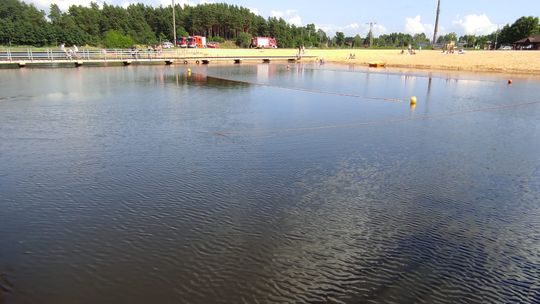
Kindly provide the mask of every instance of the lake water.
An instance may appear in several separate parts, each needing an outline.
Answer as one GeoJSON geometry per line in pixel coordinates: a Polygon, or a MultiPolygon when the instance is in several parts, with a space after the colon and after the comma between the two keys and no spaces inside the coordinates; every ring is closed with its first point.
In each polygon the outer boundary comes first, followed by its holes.
{"type": "Polygon", "coordinates": [[[510,87],[502,76],[380,72],[342,66],[260,64],[228,66],[191,66],[194,74],[187,76],[187,66],[143,66],[92,68],[0,70],[0,271],[3,275],[4,303],[499,303],[540,303],[540,79],[518,77],[510,87]],[[419,98],[417,108],[411,108],[408,101],[413,94],[419,98]]]}

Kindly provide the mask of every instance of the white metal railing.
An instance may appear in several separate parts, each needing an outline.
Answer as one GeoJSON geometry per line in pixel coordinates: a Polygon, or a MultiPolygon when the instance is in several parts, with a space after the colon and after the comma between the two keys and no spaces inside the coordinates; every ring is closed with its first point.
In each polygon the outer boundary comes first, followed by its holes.
{"type": "Polygon", "coordinates": [[[35,50],[28,48],[29,49],[12,51],[11,49],[0,49],[0,62],[14,62],[27,61],[31,62],[40,61],[40,62],[47,61],[66,61],[89,60],[97,60],[101,61],[116,60],[137,60],[166,59],[184,57],[175,50],[166,50],[162,51],[146,50],[124,49],[108,49],[94,50],[86,49],[76,52],[68,50],[64,51],[51,49],[35,50]]]}

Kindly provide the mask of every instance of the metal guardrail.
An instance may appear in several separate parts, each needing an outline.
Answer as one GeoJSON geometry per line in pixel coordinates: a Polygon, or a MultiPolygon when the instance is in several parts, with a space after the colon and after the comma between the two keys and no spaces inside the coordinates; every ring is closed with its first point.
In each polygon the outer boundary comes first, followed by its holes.
{"type": "Polygon", "coordinates": [[[14,52],[11,48],[0,49],[0,65],[18,64],[20,68],[30,64],[51,64],[72,63],[77,67],[87,63],[96,64],[110,62],[121,62],[125,65],[129,65],[133,62],[137,62],[141,63],[163,61],[168,65],[172,64],[177,60],[186,64],[190,62],[207,64],[211,61],[222,61],[233,60],[236,64],[244,60],[261,60],[268,63],[272,60],[299,60],[303,58],[310,59],[316,58],[316,56],[298,56],[298,54],[288,55],[268,55],[264,54],[252,55],[221,56],[217,54],[197,49],[168,49],[164,50],[116,49],[84,49],[78,52],[68,49],[66,51],[55,49],[33,49],[29,48],[25,50],[18,49],[14,52]]]}
{"type": "Polygon", "coordinates": [[[177,52],[165,50],[165,51],[142,50],[120,49],[112,49],[92,50],[84,49],[78,52],[47,49],[37,51],[29,48],[25,51],[13,51],[10,49],[0,49],[0,62],[12,62],[14,63],[24,61],[28,62],[61,61],[94,60],[98,61],[119,60],[160,59],[173,58],[178,56],[177,52]]]}

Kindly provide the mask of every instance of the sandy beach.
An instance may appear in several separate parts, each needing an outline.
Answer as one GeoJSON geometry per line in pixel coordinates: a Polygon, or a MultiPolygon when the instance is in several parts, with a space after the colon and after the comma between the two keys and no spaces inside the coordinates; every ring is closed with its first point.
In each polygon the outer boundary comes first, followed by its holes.
{"type": "MultiPolygon", "coordinates": [[[[440,51],[423,50],[417,51],[416,55],[404,55],[398,49],[385,50],[347,49],[337,50],[306,49],[305,56],[316,56],[312,60],[316,58],[324,58],[325,62],[366,65],[370,62],[384,62],[387,67],[414,69],[424,69],[481,72],[516,73],[525,74],[540,74],[540,51],[468,51],[464,54],[445,54],[440,51]],[[352,53],[355,59],[349,59],[352,53]]],[[[293,49],[206,49],[202,50],[178,50],[179,54],[184,52],[191,53],[201,56],[289,56],[297,54],[299,50],[293,49]]]]}

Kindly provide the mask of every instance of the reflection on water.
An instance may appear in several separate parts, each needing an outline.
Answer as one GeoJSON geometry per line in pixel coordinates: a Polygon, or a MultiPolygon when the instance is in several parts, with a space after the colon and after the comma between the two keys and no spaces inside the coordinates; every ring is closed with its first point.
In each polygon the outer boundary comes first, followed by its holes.
{"type": "Polygon", "coordinates": [[[185,87],[188,86],[197,86],[217,88],[235,89],[246,88],[249,84],[248,82],[238,81],[215,77],[209,76],[205,74],[199,73],[191,74],[177,73],[168,75],[162,74],[154,75],[154,79],[155,83],[163,84],[168,83],[173,83],[177,86],[185,87]]]}
{"type": "Polygon", "coordinates": [[[448,78],[430,74],[400,74],[335,66],[262,64],[213,67],[195,66],[190,77],[183,66],[0,71],[0,271],[13,287],[5,296],[6,303],[178,303],[298,302],[303,303],[536,303],[540,301],[540,156],[538,79],[522,79],[510,87],[492,77],[448,78]],[[392,103],[366,97],[409,99],[413,94],[419,98],[417,108],[411,109],[408,102],[392,103]]]}

